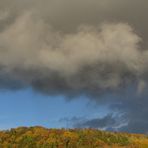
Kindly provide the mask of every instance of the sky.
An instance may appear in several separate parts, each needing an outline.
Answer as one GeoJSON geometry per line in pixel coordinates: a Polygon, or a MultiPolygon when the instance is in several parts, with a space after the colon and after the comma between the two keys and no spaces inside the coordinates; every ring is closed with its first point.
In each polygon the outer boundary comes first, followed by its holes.
{"type": "Polygon", "coordinates": [[[148,28],[147,12],[148,10],[148,1],[142,0],[90,0],[12,0],[0,0],[0,121],[1,119],[0,129],[7,129],[19,126],[33,126],[38,125],[53,128],[95,128],[114,131],[119,131],[139,133],[148,133],[148,110],[147,106],[148,102],[148,96],[147,92],[148,84],[148,28]]]}
{"type": "Polygon", "coordinates": [[[80,119],[83,118],[102,117],[106,115],[109,111],[106,107],[101,107],[97,108],[95,104],[92,103],[87,99],[83,97],[80,97],[76,100],[70,100],[72,101],[67,100],[62,96],[47,96],[39,94],[37,94],[30,88],[22,90],[13,92],[11,91],[4,91],[4,90],[0,92],[1,103],[0,106],[0,126],[1,130],[4,130],[21,126],[42,126],[50,128],[73,128],[73,126],[71,123],[71,119],[78,118],[80,119]]]}

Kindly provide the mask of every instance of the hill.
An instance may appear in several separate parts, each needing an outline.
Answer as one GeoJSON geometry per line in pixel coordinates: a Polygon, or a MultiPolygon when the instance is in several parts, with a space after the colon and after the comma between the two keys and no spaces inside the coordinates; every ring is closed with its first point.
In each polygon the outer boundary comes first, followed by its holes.
{"type": "Polygon", "coordinates": [[[35,127],[21,127],[9,130],[4,131],[0,131],[0,148],[148,148],[148,138],[146,135],[122,133],[111,132],[107,132],[93,129],[49,129],[37,126],[35,127]]]}

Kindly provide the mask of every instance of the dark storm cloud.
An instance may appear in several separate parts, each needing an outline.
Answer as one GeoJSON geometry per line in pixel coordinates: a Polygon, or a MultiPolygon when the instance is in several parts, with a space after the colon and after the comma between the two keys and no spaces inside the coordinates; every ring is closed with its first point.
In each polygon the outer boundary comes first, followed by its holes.
{"type": "Polygon", "coordinates": [[[104,129],[108,129],[108,127],[116,128],[114,127],[117,126],[117,120],[116,122],[117,118],[116,120],[112,115],[108,115],[102,118],[99,118],[91,119],[84,121],[79,122],[81,123],[77,123],[73,126],[75,127],[80,128],[84,127],[87,128],[97,128],[104,129]]]}
{"type": "Polygon", "coordinates": [[[121,128],[120,127],[120,131],[125,131],[139,133],[147,133],[148,131],[148,113],[148,107],[147,109],[148,100],[147,98],[148,94],[146,93],[144,94],[139,96],[135,95],[132,94],[125,97],[123,97],[125,98],[119,101],[121,101],[120,104],[115,104],[117,105],[113,106],[113,109],[117,109],[117,111],[122,112],[126,113],[125,114],[124,119],[125,117],[128,122],[129,123],[121,128]]]}
{"type": "Polygon", "coordinates": [[[27,10],[28,11],[34,11],[37,15],[39,17],[46,20],[46,22],[51,24],[55,27],[61,30],[70,31],[70,32],[76,30],[76,28],[82,24],[85,24],[98,25],[98,23],[102,23],[104,21],[124,21],[135,27],[137,31],[138,32],[143,36],[148,37],[148,33],[147,28],[148,24],[147,17],[147,10],[148,2],[145,0],[133,0],[123,0],[109,0],[111,1],[105,0],[72,0],[73,1],[65,0],[12,0],[1,0],[0,3],[1,15],[3,11],[7,11],[12,15],[21,15],[23,11],[27,10]]]}
{"type": "MultiPolygon", "coordinates": [[[[143,95],[147,87],[148,73],[148,41],[148,23],[147,19],[148,1],[144,0],[117,0],[74,0],[72,1],[66,0],[0,0],[0,89],[18,89],[24,87],[31,87],[37,91],[51,95],[62,94],[66,96],[72,96],[84,94],[89,96],[99,103],[101,99],[97,99],[103,93],[113,92],[121,95],[118,99],[112,97],[109,101],[113,104],[118,103],[115,108],[119,108],[118,102],[122,104],[118,110],[127,114],[128,125],[120,130],[143,132],[148,131],[147,125],[148,119],[145,115],[148,113],[147,106],[147,97],[143,95]],[[134,97],[129,91],[126,98],[121,97],[123,88],[124,90],[130,87],[135,87],[134,97]],[[142,106],[142,112],[139,111],[142,106]]],[[[107,126],[109,122],[115,122],[113,117],[109,115],[102,119],[93,119],[82,124],[85,126],[101,127],[103,124],[107,126]]]]}
{"type": "Polygon", "coordinates": [[[63,118],[59,120],[59,122],[63,122],[66,123],[67,127],[68,128],[72,127],[77,128],[94,128],[104,130],[117,131],[127,124],[126,120],[122,117],[123,116],[118,114],[114,115],[109,113],[108,114],[102,117],[89,118],[85,117],[79,117],[67,118],[63,118]]]}
{"type": "Polygon", "coordinates": [[[115,90],[125,85],[130,84],[134,81],[140,84],[141,81],[145,82],[143,79],[143,73],[147,73],[146,66],[148,62],[147,58],[148,52],[140,50],[139,43],[141,39],[128,24],[120,23],[115,23],[103,24],[97,27],[87,26],[82,26],[74,33],[66,34],[62,34],[59,32],[54,30],[42,20],[36,18],[32,13],[28,12],[17,18],[7,29],[6,27],[0,34],[0,62],[3,68],[2,72],[12,75],[12,79],[17,79],[43,92],[63,93],[64,95],[84,93],[92,94],[97,92],[108,90],[115,90]]]}

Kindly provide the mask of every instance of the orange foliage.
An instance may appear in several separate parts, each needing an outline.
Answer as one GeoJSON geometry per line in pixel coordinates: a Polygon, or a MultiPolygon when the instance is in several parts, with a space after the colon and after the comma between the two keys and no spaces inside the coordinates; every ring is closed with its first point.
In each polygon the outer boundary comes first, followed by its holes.
{"type": "Polygon", "coordinates": [[[0,134],[0,148],[148,148],[148,140],[147,136],[143,135],[134,134],[120,133],[106,132],[93,129],[47,129],[42,127],[36,126],[38,127],[31,127],[29,128],[25,127],[21,127],[7,131],[1,131],[0,134]]]}

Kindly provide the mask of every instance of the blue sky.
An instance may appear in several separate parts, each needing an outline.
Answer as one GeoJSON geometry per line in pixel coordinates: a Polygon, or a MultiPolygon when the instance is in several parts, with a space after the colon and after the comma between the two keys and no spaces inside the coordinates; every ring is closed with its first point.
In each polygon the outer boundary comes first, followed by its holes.
{"type": "MultiPolygon", "coordinates": [[[[66,121],[60,121],[65,118],[70,119],[74,117],[81,118],[87,118],[100,117],[104,116],[107,112],[107,109],[104,107],[96,107],[96,105],[87,99],[83,97],[78,97],[80,98],[72,100],[70,101],[63,98],[65,97],[59,96],[48,96],[42,95],[33,91],[30,89],[23,89],[25,90],[15,91],[1,91],[0,94],[0,129],[7,129],[16,127],[21,126],[33,126],[37,125],[44,126],[50,128],[58,128],[67,127],[67,125],[66,121]]],[[[71,127],[71,125],[68,125],[69,126],[71,127]]]]}

